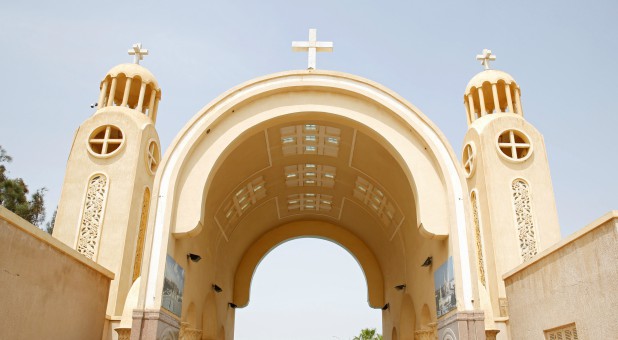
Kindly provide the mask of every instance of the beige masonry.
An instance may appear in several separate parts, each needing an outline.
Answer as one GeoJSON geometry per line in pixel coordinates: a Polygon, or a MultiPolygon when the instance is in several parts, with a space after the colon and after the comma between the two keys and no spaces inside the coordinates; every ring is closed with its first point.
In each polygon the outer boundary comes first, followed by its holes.
{"type": "MultiPolygon", "coordinates": [[[[77,131],[68,162],[54,237],[117,274],[110,287],[104,339],[234,339],[234,310],[250,304],[250,284],[257,266],[267,253],[285,241],[301,237],[318,237],[338,244],[356,258],[366,277],[368,307],[381,309],[384,339],[512,339],[509,298],[523,292],[510,292],[502,278],[505,272],[535,259],[559,240],[560,232],[543,136],[524,119],[520,87],[508,73],[489,69],[489,61],[496,59],[487,49],[479,57],[486,69],[472,78],[464,92],[464,110],[468,123],[461,161],[438,128],[420,110],[384,86],[350,74],[315,69],[315,56],[309,56],[309,69],[278,73],[251,80],[227,91],[200,110],[179,133],[162,159],[155,124],[161,91],[154,76],[138,63],[147,52],[137,43],[130,52],[137,63],[116,66],[103,78],[97,110],[77,131]],[[184,282],[176,282],[165,275],[168,264],[182,269],[184,282]],[[452,262],[453,274],[446,275],[440,268],[452,262]]],[[[309,49],[332,48],[332,43],[315,41],[315,31],[310,34],[309,49]]]]}

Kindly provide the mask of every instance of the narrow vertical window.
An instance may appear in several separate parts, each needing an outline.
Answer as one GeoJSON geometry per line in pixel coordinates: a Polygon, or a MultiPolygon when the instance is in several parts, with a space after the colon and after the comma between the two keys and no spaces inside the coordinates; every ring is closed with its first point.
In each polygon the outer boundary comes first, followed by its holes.
{"type": "Polygon", "coordinates": [[[88,185],[83,209],[77,245],[77,251],[85,255],[87,258],[94,259],[98,248],[102,224],[104,207],[107,193],[107,179],[105,175],[101,174],[97,174],[90,179],[88,185]]]}
{"type": "Polygon", "coordinates": [[[512,184],[514,208],[516,222],[522,258],[524,262],[528,261],[538,253],[536,237],[536,232],[533,217],[529,187],[528,183],[521,179],[516,179],[512,184]]]}
{"type": "Polygon", "coordinates": [[[477,265],[479,274],[479,278],[483,286],[486,286],[486,280],[484,260],[482,239],[480,223],[479,212],[479,207],[476,192],[472,191],[470,195],[473,212],[473,217],[475,237],[476,248],[477,258],[477,265]]]}
{"type": "Polygon", "coordinates": [[[146,230],[147,223],[149,211],[150,201],[151,196],[149,188],[146,188],[144,192],[142,208],[137,240],[136,250],[134,264],[132,281],[134,282],[141,274],[141,267],[143,255],[145,234],[146,230]]]}

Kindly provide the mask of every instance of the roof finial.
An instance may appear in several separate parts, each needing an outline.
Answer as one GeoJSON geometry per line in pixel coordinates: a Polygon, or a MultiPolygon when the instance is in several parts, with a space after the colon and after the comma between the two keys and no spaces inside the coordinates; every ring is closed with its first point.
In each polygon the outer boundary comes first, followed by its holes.
{"type": "Polygon", "coordinates": [[[132,45],[132,49],[128,50],[128,54],[134,56],[134,62],[135,64],[139,64],[140,60],[143,60],[143,55],[148,55],[148,50],[146,49],[142,49],[142,45],[141,43],[137,43],[132,45]]]}
{"type": "Polygon", "coordinates": [[[476,56],[476,59],[481,61],[481,63],[485,68],[485,70],[491,69],[490,68],[489,62],[492,61],[496,60],[496,56],[492,54],[491,50],[487,49],[483,49],[483,50],[482,54],[476,56]]]}
{"type": "Polygon", "coordinates": [[[323,42],[317,41],[317,29],[309,29],[309,41],[293,41],[292,44],[293,51],[297,52],[301,52],[308,51],[308,69],[316,69],[316,52],[333,52],[333,42],[323,42]]]}

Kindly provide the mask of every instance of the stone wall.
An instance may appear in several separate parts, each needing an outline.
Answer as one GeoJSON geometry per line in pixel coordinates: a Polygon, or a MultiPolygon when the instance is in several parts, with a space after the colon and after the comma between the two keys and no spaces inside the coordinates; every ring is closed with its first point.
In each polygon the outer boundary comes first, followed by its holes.
{"type": "Polygon", "coordinates": [[[6,209],[0,206],[0,339],[59,339],[68,340],[101,339],[105,320],[105,315],[110,283],[114,275],[109,271],[68,247],[6,209]]]}
{"type": "Polygon", "coordinates": [[[538,255],[533,261],[519,266],[504,276],[509,304],[509,322],[512,339],[544,339],[544,331],[574,323],[579,339],[618,339],[618,210],[609,213],[573,235],[538,255]]]}

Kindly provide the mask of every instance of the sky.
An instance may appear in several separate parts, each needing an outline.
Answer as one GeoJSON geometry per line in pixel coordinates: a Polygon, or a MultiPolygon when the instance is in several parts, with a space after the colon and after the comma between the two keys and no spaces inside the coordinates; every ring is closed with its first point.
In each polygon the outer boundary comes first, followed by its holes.
{"type": "MultiPolygon", "coordinates": [[[[32,190],[45,186],[47,210],[50,216],[57,205],[74,130],[95,111],[89,107],[98,97],[100,79],[115,65],[133,60],[126,52],[133,43],[140,42],[151,52],[142,63],[156,75],[162,90],[157,127],[164,150],[189,119],[214,98],[235,85],[265,74],[306,67],[306,54],[291,52],[291,41],[308,39],[308,28],[318,28],[318,40],[334,41],[334,52],[318,54],[317,68],[352,73],[380,83],[409,100],[441,129],[459,158],[467,126],[462,99],[467,80],[483,69],[474,57],[487,47],[498,57],[491,67],[511,73],[521,87],[524,117],[544,134],[563,237],[569,235],[618,206],[618,181],[614,175],[618,166],[618,144],[615,131],[618,124],[618,66],[616,57],[618,50],[618,4],[615,0],[575,1],[411,1],[316,0],[246,1],[68,1],[5,1],[0,4],[0,143],[14,159],[8,167],[11,177],[22,177],[32,190]]],[[[282,262],[269,276],[272,283],[286,276],[284,268],[294,261],[302,261],[331,246],[327,243],[300,240],[273,251],[257,270],[256,282],[276,264],[282,262]]],[[[349,329],[346,333],[314,335],[313,339],[353,336],[354,303],[337,303],[342,329],[349,329]]],[[[255,321],[273,325],[273,321],[256,313],[244,320],[240,311],[236,320],[238,339],[274,339],[265,335],[242,336],[255,321]]],[[[340,249],[333,258],[318,263],[323,272],[314,274],[322,279],[351,260],[350,255],[340,249]]],[[[303,307],[309,325],[314,315],[310,298],[303,307]]],[[[379,326],[379,314],[364,304],[367,314],[374,316],[372,327],[379,326]]],[[[258,303],[264,291],[255,282],[252,297],[258,303]]],[[[320,280],[300,287],[298,291],[307,295],[320,280]]],[[[279,339],[301,339],[287,335],[279,339]]],[[[295,334],[293,326],[285,334],[295,334]]]]}

